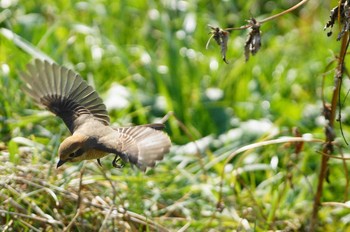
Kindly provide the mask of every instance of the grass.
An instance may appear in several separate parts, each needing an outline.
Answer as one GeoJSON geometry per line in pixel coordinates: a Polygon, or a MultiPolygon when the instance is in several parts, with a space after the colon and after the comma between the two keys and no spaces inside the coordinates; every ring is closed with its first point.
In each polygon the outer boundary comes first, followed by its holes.
{"type": "MultiPolygon", "coordinates": [[[[242,1],[214,3],[207,1],[198,2],[170,1],[123,1],[115,2],[93,0],[85,2],[48,0],[44,4],[33,1],[17,2],[8,1],[13,5],[3,7],[0,14],[0,160],[2,164],[0,168],[0,223],[2,230],[95,231],[125,230],[134,231],[203,231],[212,230],[225,231],[308,230],[317,180],[322,144],[319,139],[324,140],[321,93],[330,98],[333,81],[332,65],[326,67],[334,58],[339,46],[334,37],[329,38],[323,30],[331,7],[325,3],[316,5],[311,1],[300,9],[262,26],[262,49],[246,63],[243,54],[246,31],[231,31],[227,56],[229,64],[221,62],[219,47],[213,42],[206,51],[205,45],[209,37],[207,24],[225,27],[242,25],[253,15],[260,19],[282,11],[292,5],[281,1],[262,3],[242,1]],[[58,145],[69,133],[61,121],[36,106],[20,89],[21,83],[18,75],[33,58],[46,56],[78,72],[89,81],[106,101],[118,102],[120,95],[109,97],[112,86],[117,83],[125,87],[127,104],[124,108],[110,108],[111,121],[117,125],[142,124],[157,121],[170,111],[175,115],[170,116],[166,128],[174,144],[171,153],[153,169],[144,174],[127,166],[122,169],[111,168],[111,157],[102,158],[102,169],[93,161],[77,164],[69,164],[59,169],[55,169],[58,145]],[[294,143],[293,127],[298,128],[303,138],[303,143],[294,143]],[[3,29],[16,33],[18,39],[9,39],[3,29]],[[327,70],[325,86],[322,90],[322,76],[327,70]]],[[[349,164],[337,159],[330,159],[329,181],[324,185],[323,202],[319,214],[319,231],[346,231],[350,224],[348,205],[341,204],[349,200],[348,175],[349,164]]],[[[349,138],[349,114],[345,100],[342,118],[345,138],[349,138]]],[[[349,153],[338,128],[336,132],[339,147],[338,156],[349,153]]],[[[350,82],[344,79],[344,87],[341,96],[344,100],[350,82]]]]}

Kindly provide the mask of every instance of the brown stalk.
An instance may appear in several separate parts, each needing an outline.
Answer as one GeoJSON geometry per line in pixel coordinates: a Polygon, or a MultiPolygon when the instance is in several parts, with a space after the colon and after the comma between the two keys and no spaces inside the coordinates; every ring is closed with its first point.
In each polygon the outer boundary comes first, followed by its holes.
{"type": "MultiPolygon", "coordinates": [[[[258,22],[260,25],[264,23],[275,19],[291,12],[295,10],[310,0],[303,0],[298,3],[290,8],[284,11],[266,18],[259,21],[258,22]]],[[[234,28],[227,28],[223,29],[226,31],[237,30],[243,30],[251,27],[251,25],[249,24],[234,28]]]]}
{"type": "MultiPolygon", "coordinates": [[[[330,107],[325,104],[324,103],[324,107],[325,117],[327,121],[327,125],[325,127],[325,132],[326,140],[322,152],[323,154],[332,155],[334,150],[333,142],[335,138],[334,133],[334,125],[336,118],[337,113],[336,112],[339,100],[339,96],[342,80],[344,69],[344,61],[348,47],[349,39],[349,35],[347,31],[342,38],[341,48],[338,61],[338,64],[335,71],[334,80],[334,85],[331,103],[330,107]]],[[[323,155],[322,157],[320,171],[318,178],[318,184],[316,193],[314,201],[312,214],[310,226],[310,232],[314,232],[317,226],[319,206],[321,205],[322,192],[323,188],[323,184],[327,176],[329,156],[323,155]]]]}
{"type": "Polygon", "coordinates": [[[83,177],[85,169],[85,167],[84,165],[80,171],[79,188],[78,192],[77,205],[77,210],[75,215],[68,225],[63,229],[63,232],[70,231],[72,227],[75,223],[78,218],[81,214],[83,210],[82,209],[82,195],[83,181],[83,177]]]}

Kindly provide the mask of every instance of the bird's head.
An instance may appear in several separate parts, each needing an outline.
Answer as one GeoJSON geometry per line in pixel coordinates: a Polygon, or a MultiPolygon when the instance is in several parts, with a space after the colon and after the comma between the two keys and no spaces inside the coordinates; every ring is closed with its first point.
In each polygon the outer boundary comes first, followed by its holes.
{"type": "Polygon", "coordinates": [[[57,168],[63,165],[64,163],[69,162],[74,162],[84,160],[84,148],[83,150],[86,140],[87,142],[87,137],[82,135],[74,135],[73,133],[73,135],[65,139],[60,145],[58,151],[60,161],[57,164],[57,168]]]}

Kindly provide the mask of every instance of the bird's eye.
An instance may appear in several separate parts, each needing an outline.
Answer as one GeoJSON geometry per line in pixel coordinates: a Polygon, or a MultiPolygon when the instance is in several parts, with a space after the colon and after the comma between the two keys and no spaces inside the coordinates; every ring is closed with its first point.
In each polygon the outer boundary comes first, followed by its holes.
{"type": "Polygon", "coordinates": [[[68,155],[70,156],[68,157],[73,158],[75,155],[75,153],[72,153],[68,155]]]}

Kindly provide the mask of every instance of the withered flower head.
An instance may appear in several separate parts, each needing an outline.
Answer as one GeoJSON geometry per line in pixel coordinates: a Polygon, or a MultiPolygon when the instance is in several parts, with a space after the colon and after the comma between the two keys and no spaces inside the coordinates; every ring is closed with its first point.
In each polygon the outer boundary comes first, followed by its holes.
{"type": "Polygon", "coordinates": [[[211,34],[211,36],[208,41],[206,45],[206,49],[207,49],[211,39],[213,38],[216,42],[221,48],[221,53],[223,61],[227,64],[228,63],[226,59],[227,46],[228,40],[229,32],[222,29],[218,27],[213,27],[209,25],[209,27],[213,30],[208,34],[211,34]]]}
{"type": "Polygon", "coordinates": [[[342,25],[342,28],[340,32],[337,37],[337,40],[340,40],[343,36],[344,34],[350,30],[350,5],[349,1],[343,1],[341,4],[333,8],[330,12],[330,19],[325,26],[324,29],[325,30],[328,28],[330,28],[330,30],[327,34],[327,36],[331,36],[332,34],[332,29],[334,25],[336,20],[339,16],[339,21],[342,25]]]}
{"type": "Polygon", "coordinates": [[[246,61],[248,61],[250,54],[254,55],[257,53],[261,46],[261,40],[260,23],[253,18],[247,21],[249,22],[251,30],[246,41],[245,46],[245,57],[246,61]]]}

